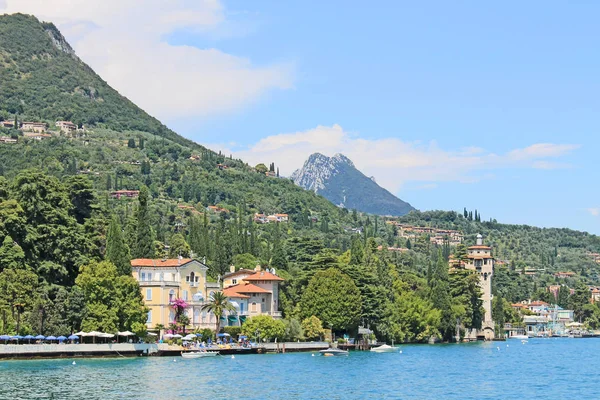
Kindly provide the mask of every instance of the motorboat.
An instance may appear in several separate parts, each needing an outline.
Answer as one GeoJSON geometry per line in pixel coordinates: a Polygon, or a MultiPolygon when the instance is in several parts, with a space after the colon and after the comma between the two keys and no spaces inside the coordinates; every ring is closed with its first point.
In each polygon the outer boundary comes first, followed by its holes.
{"type": "Polygon", "coordinates": [[[522,334],[518,334],[507,337],[510,339],[525,340],[529,339],[528,335],[522,334]]]}
{"type": "Polygon", "coordinates": [[[183,358],[190,359],[200,358],[217,356],[220,353],[216,351],[203,351],[205,352],[199,351],[194,351],[190,352],[182,352],[181,355],[183,358]]]}
{"type": "Polygon", "coordinates": [[[325,350],[320,350],[319,353],[323,356],[346,356],[350,353],[348,351],[337,349],[330,348],[325,350]]]}
{"type": "Polygon", "coordinates": [[[371,352],[381,353],[385,353],[398,352],[398,349],[395,347],[385,344],[382,345],[377,347],[375,347],[370,349],[371,352]]]}

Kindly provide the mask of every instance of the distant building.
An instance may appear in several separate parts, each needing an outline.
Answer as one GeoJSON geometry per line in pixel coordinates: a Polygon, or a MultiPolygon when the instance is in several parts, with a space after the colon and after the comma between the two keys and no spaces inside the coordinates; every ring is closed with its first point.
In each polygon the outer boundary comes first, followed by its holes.
{"type": "Polygon", "coordinates": [[[224,213],[229,213],[229,210],[216,206],[209,206],[205,209],[207,209],[207,211],[217,213],[226,212],[224,213]]]}
{"type": "Polygon", "coordinates": [[[575,276],[576,274],[573,272],[558,272],[553,275],[557,278],[571,278],[575,276]]]}
{"type": "Polygon", "coordinates": [[[14,121],[0,121],[0,126],[10,129],[14,128],[14,121]]]}
{"type": "Polygon", "coordinates": [[[234,315],[228,315],[227,319],[229,325],[240,325],[244,322],[246,318],[258,315],[269,315],[275,318],[281,318],[282,314],[278,309],[279,307],[278,300],[279,284],[285,280],[276,275],[273,270],[264,270],[258,265],[254,270],[242,269],[236,271],[234,266],[230,266],[230,273],[223,276],[223,293],[234,301],[234,305],[237,311],[234,315]]]}
{"type": "Polygon", "coordinates": [[[3,136],[1,137],[0,138],[0,143],[11,144],[15,144],[17,143],[17,139],[11,138],[12,137],[3,136]]]}
{"type": "Polygon", "coordinates": [[[46,124],[41,122],[23,122],[21,128],[22,131],[26,132],[45,133],[46,131],[46,124]]]}
{"type": "Polygon", "coordinates": [[[492,318],[492,278],[494,271],[494,259],[491,253],[491,247],[487,246],[483,244],[483,237],[479,234],[477,237],[476,245],[468,248],[468,261],[465,265],[466,269],[475,271],[479,277],[479,285],[482,291],[482,299],[485,312],[484,319],[482,323],[482,328],[479,332],[474,332],[477,338],[482,338],[486,340],[492,340],[495,336],[495,327],[492,318]]]}
{"type": "Polygon", "coordinates": [[[26,132],[22,135],[26,138],[37,140],[42,140],[47,139],[52,137],[52,135],[44,133],[34,133],[26,132]]]}
{"type": "Polygon", "coordinates": [[[119,199],[122,197],[133,198],[137,198],[139,195],[139,190],[118,190],[110,193],[110,196],[114,198],[119,199]]]}
{"type": "Polygon", "coordinates": [[[288,214],[279,214],[267,215],[260,213],[255,213],[253,219],[255,222],[263,224],[267,223],[276,222],[288,222],[289,218],[288,214]]]}
{"type": "Polygon", "coordinates": [[[59,128],[62,133],[67,133],[67,134],[75,132],[77,129],[77,125],[69,121],[57,121],[55,125],[55,126],[59,128]]]}
{"type": "Polygon", "coordinates": [[[208,268],[198,260],[187,258],[179,258],[175,259],[135,259],[131,261],[133,277],[138,281],[145,306],[149,308],[146,324],[148,328],[154,328],[158,323],[168,327],[175,319],[175,311],[171,304],[177,299],[183,299],[188,306],[185,310],[193,329],[204,328],[214,329],[217,321],[214,315],[208,314],[201,309],[209,296],[213,294],[214,290],[207,292],[206,272],[208,268]]]}

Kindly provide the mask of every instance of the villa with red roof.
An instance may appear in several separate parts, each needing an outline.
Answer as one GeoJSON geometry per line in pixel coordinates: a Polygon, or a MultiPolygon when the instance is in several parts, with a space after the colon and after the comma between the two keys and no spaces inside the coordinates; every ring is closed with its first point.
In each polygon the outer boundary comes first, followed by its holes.
{"type": "Polygon", "coordinates": [[[229,325],[234,325],[242,324],[246,318],[258,315],[270,315],[274,318],[281,318],[281,313],[278,308],[279,283],[285,280],[276,275],[274,269],[270,270],[264,270],[258,265],[254,270],[246,269],[240,269],[236,271],[234,266],[230,266],[230,273],[223,276],[223,293],[232,300],[237,309],[236,315],[230,315],[227,317],[229,325]]]}

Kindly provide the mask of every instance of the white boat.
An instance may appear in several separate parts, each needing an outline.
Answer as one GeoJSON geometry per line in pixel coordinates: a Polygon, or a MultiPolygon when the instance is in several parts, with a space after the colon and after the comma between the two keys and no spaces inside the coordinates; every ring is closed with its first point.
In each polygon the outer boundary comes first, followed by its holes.
{"type": "Polygon", "coordinates": [[[349,352],[344,350],[330,348],[325,350],[320,350],[319,353],[323,356],[346,356],[350,353],[349,352]]]}
{"type": "Polygon", "coordinates": [[[527,335],[521,334],[516,334],[518,335],[514,335],[507,337],[510,339],[527,340],[529,337],[527,335]]]}
{"type": "Polygon", "coordinates": [[[181,355],[183,358],[190,359],[218,356],[219,352],[213,351],[207,351],[205,352],[182,352],[181,355]]]}
{"type": "Polygon", "coordinates": [[[398,349],[395,347],[385,344],[380,346],[372,348],[370,351],[372,352],[383,353],[394,352],[398,352],[398,349]]]}

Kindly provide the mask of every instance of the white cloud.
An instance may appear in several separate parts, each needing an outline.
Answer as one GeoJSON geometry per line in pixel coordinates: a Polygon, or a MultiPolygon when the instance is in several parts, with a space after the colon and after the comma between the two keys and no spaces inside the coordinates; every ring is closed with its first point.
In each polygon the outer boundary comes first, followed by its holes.
{"type": "Polygon", "coordinates": [[[267,91],[274,89],[287,89],[293,86],[293,65],[288,62],[256,67],[249,59],[225,53],[217,49],[204,49],[188,46],[172,46],[164,40],[165,36],[176,30],[183,30],[199,32],[216,32],[226,21],[224,8],[219,0],[65,0],[4,0],[0,0],[0,12],[22,12],[36,15],[39,19],[54,22],[61,30],[81,58],[111,85],[151,114],[166,119],[211,115],[232,110],[254,102],[267,91]]]}
{"type": "MultiPolygon", "coordinates": [[[[336,153],[341,153],[349,157],[366,176],[375,176],[379,184],[393,192],[397,192],[403,183],[410,182],[423,182],[422,189],[431,189],[436,182],[445,182],[454,181],[464,183],[476,182],[482,179],[490,179],[490,170],[501,168],[547,168],[551,166],[549,158],[556,158],[569,153],[578,147],[574,145],[552,144],[537,144],[521,149],[516,149],[505,154],[498,155],[480,148],[470,148],[453,151],[442,149],[434,141],[427,143],[407,142],[394,138],[387,138],[372,140],[364,139],[355,134],[346,131],[338,124],[331,126],[320,126],[306,131],[270,136],[245,149],[230,150],[230,146],[208,145],[213,148],[225,150],[228,155],[231,151],[235,157],[243,159],[253,165],[260,162],[268,163],[275,162],[283,175],[288,176],[297,168],[301,166],[310,154],[317,152],[330,156],[336,153]]],[[[555,168],[568,164],[551,164],[555,168]]]]}
{"type": "Polygon", "coordinates": [[[600,216],[600,208],[588,208],[587,210],[592,216],[596,217],[600,216]]]}

